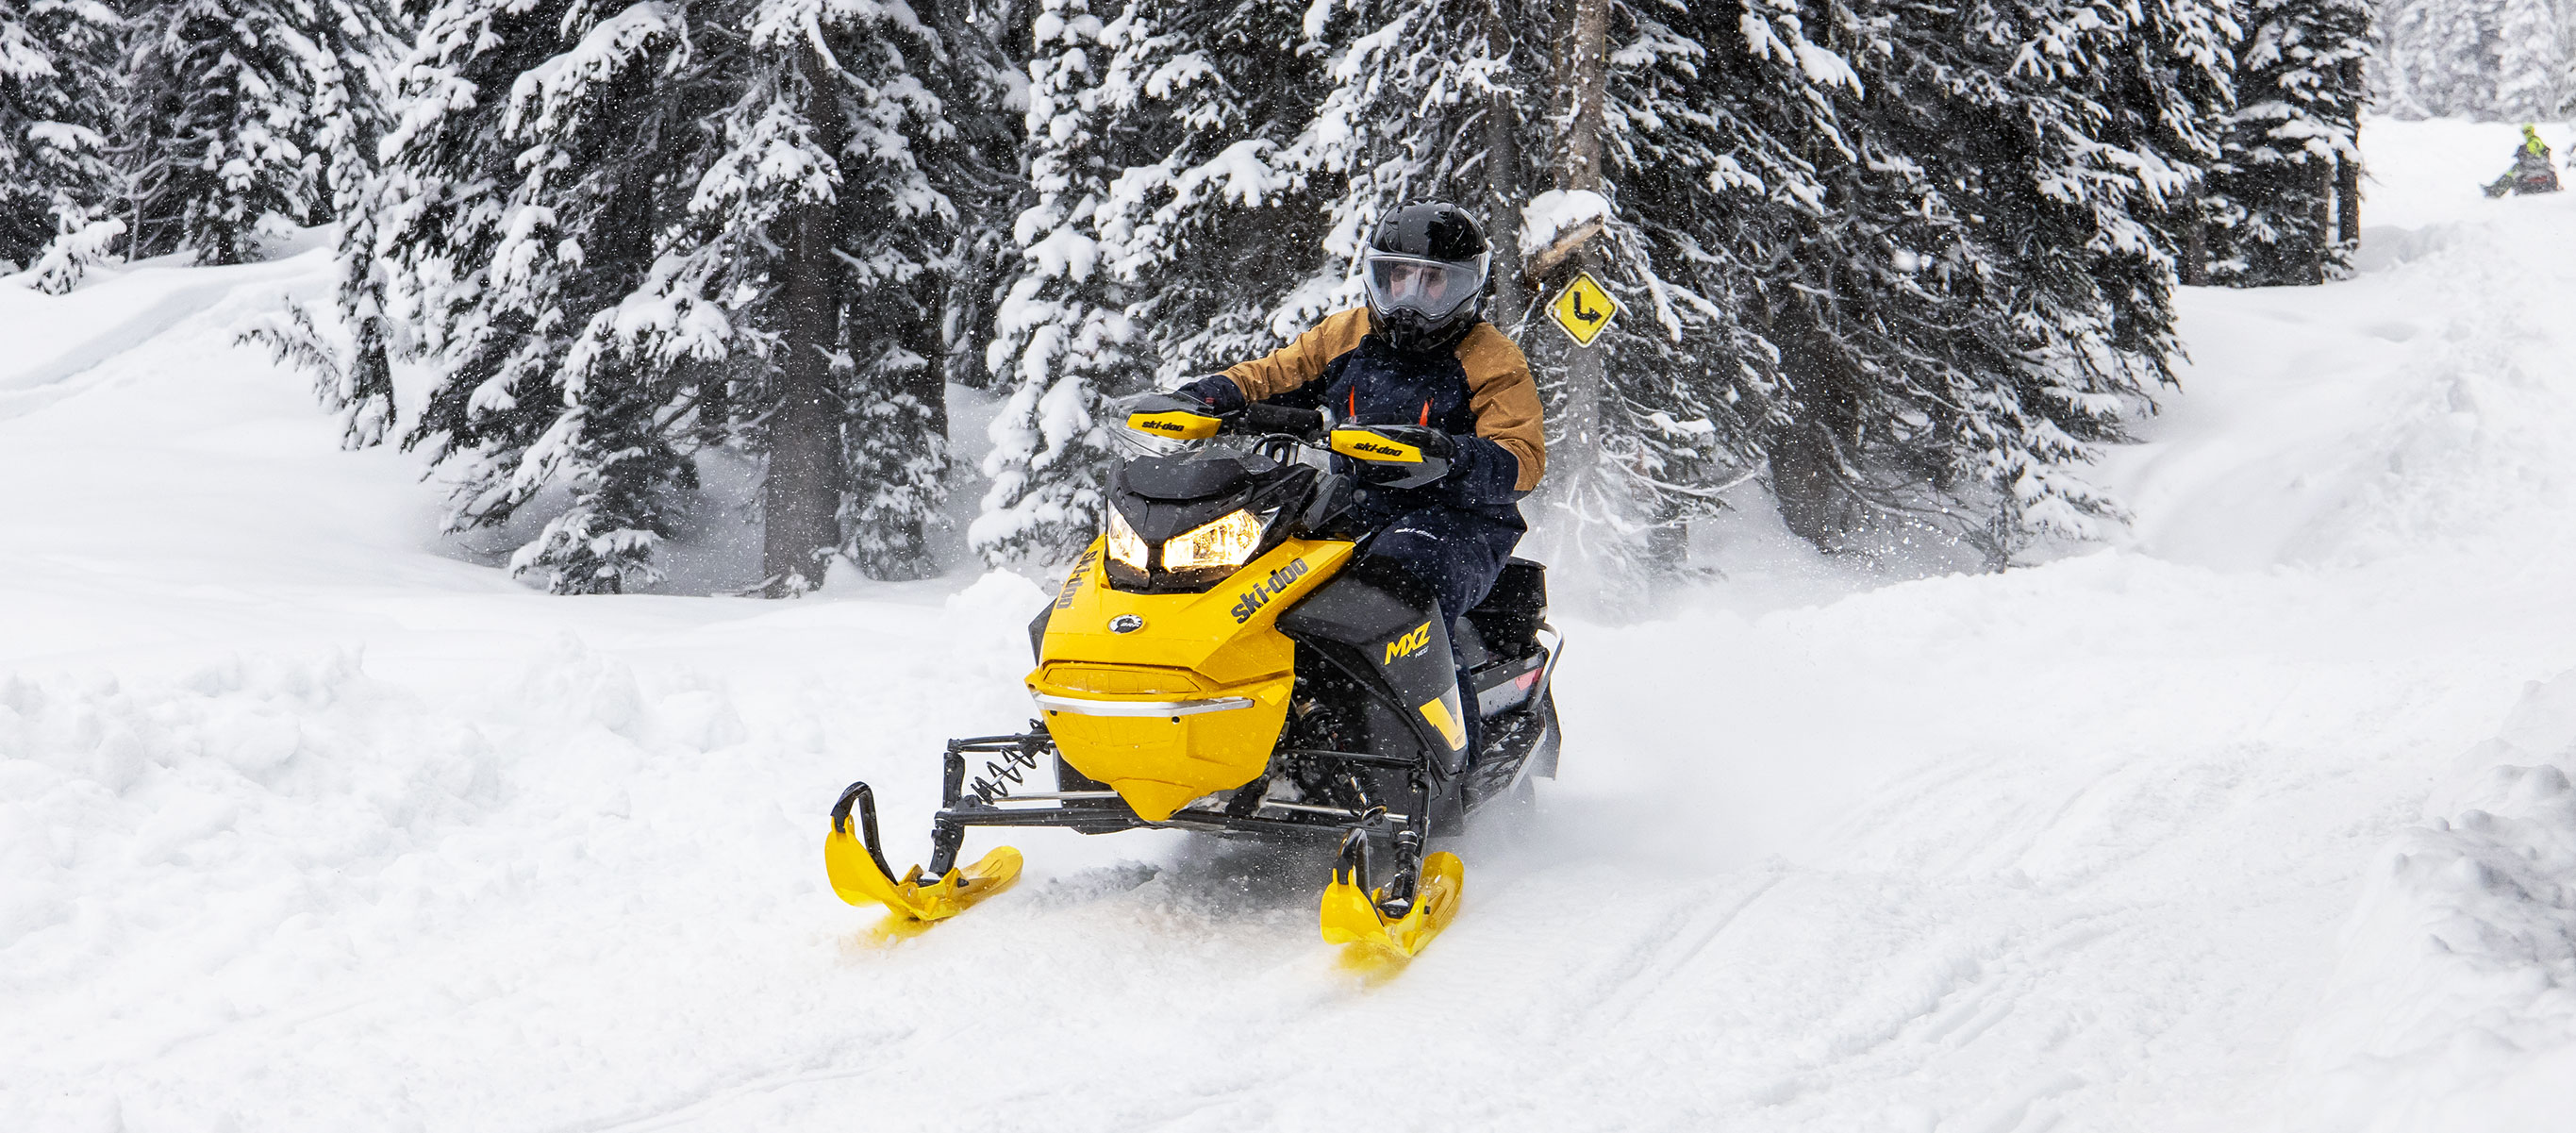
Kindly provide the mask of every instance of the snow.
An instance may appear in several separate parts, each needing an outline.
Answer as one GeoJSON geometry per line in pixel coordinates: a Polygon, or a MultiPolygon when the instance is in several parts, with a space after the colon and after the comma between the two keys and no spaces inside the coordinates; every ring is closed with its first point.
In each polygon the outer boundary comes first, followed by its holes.
{"type": "Polygon", "coordinates": [[[1459,924],[1400,976],[1345,968],[1313,929],[1324,862],[1165,834],[1021,836],[1029,879],[956,923],[895,940],[829,894],[819,863],[824,807],[854,777],[876,784],[897,858],[922,853],[941,740],[1020,724],[1027,620],[1047,580],[996,573],[886,586],[845,579],[804,600],[540,596],[435,534],[441,491],[399,450],[344,453],[308,382],[232,336],[288,296],[328,293],[326,252],[238,268],[106,267],[68,296],[0,288],[0,710],[0,1128],[37,1130],[1293,1129],[1396,1119],[1425,1128],[1835,1130],[2530,1130],[2562,1128],[2576,1093],[2576,789],[2576,594],[2576,356],[2557,312],[2576,292],[2576,199],[2477,199],[2511,147],[2511,127],[2373,122],[2362,134],[2375,174],[2363,275],[2326,288],[2184,293],[2185,383],[2096,474],[2137,516],[2110,544],[2007,574],[1912,577],[1815,557],[1750,509],[1707,544],[1722,578],[1675,595],[1655,620],[1610,625],[1564,616],[1565,772],[1528,824],[1467,837],[1468,903],[1459,924]]]}
{"type": "Polygon", "coordinates": [[[1523,220],[1518,239],[1523,255],[1534,255],[1552,245],[1559,235],[1592,222],[1605,221],[1615,214],[1606,198],[1594,191],[1553,189],[1535,195],[1523,209],[1523,220]]]}
{"type": "Polygon", "coordinates": [[[2320,1018],[2300,1063],[2322,1108],[2318,1127],[2368,1129],[2541,1129],[2561,1126],[2576,1054],[2576,835],[2576,792],[2567,775],[2576,765],[2576,674],[2531,684],[2496,738],[2470,749],[2426,801],[2432,816],[2400,833],[2365,874],[2363,895],[2320,1018]]]}

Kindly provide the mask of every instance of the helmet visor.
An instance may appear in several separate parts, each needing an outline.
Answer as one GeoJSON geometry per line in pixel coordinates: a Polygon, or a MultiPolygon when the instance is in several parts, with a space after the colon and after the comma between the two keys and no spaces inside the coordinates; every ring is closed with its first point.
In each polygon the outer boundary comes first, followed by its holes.
{"type": "Polygon", "coordinates": [[[1473,299],[1483,286],[1488,257],[1482,254],[1469,261],[1441,261],[1373,251],[1363,258],[1363,275],[1372,306],[1381,311],[1412,311],[1434,319],[1445,317],[1473,299]]]}

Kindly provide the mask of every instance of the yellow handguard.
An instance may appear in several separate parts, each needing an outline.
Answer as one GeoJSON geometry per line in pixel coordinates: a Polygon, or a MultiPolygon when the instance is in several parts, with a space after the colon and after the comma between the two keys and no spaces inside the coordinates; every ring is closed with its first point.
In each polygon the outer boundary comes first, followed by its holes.
{"type": "Polygon", "coordinates": [[[1167,409],[1163,411],[1132,412],[1125,421],[1126,428],[1145,434],[1179,440],[1201,440],[1216,435],[1223,422],[1217,417],[1184,409],[1167,409]]]}
{"type": "Polygon", "coordinates": [[[1357,944],[1404,960],[1415,956],[1455,919],[1463,894],[1463,865],[1453,853],[1431,852],[1424,859],[1413,905],[1402,917],[1389,922],[1378,908],[1378,894],[1362,891],[1353,868],[1338,864],[1320,903],[1321,934],[1328,944],[1357,944]]]}
{"type": "Polygon", "coordinates": [[[1397,440],[1365,427],[1345,426],[1333,430],[1329,436],[1329,446],[1333,452],[1354,459],[1382,463],[1422,464],[1424,455],[1420,447],[1397,440]]]}
{"type": "Polygon", "coordinates": [[[998,847],[967,867],[950,869],[944,876],[924,881],[922,867],[914,865],[898,883],[877,851],[872,793],[864,784],[853,784],[835,807],[825,849],[826,874],[836,894],[852,906],[880,903],[899,916],[927,923],[947,919],[1009,887],[1022,872],[1022,856],[1014,847],[998,847]],[[857,835],[850,810],[854,800],[860,809],[858,826],[864,827],[865,842],[857,835]]]}

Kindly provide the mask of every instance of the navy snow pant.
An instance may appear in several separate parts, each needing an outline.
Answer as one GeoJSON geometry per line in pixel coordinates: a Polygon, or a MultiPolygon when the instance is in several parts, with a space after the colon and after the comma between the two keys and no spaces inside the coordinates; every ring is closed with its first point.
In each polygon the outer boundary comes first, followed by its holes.
{"type": "Polygon", "coordinates": [[[1364,555],[1417,581],[1435,595],[1451,645],[1471,760],[1479,748],[1481,732],[1476,690],[1461,653],[1456,622],[1483,600],[1504,568],[1523,531],[1515,516],[1511,522],[1451,506],[1427,504],[1400,511],[1389,508],[1382,519],[1368,513],[1379,509],[1363,506],[1363,517],[1376,532],[1364,555]]]}

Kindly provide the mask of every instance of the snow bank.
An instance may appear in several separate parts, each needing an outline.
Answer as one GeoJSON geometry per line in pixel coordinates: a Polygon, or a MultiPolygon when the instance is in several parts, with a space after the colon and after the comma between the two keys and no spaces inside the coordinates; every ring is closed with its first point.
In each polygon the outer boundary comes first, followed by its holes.
{"type": "MultiPolygon", "coordinates": [[[[2104,481],[2140,518],[2118,542],[2158,557],[2226,570],[2365,565],[2430,554],[2452,571],[2482,571],[2545,545],[2575,553],[2564,517],[2576,509],[2576,382],[2569,381],[2576,345],[2557,314],[2576,291],[2576,270],[2565,255],[2539,251],[2576,245],[2576,202],[2564,197],[2486,202],[2454,174],[2453,193],[2487,207],[2472,220],[2434,219],[2424,227],[2374,226],[2363,244],[2363,259],[2383,266],[2326,289],[2184,290],[2178,302],[2192,359],[2158,415],[2137,428],[2145,443],[2110,451],[2104,481]]],[[[2429,217],[2456,217],[2459,210],[2427,208],[2429,217]]]]}
{"type": "Polygon", "coordinates": [[[2496,737],[2470,750],[2427,802],[2429,817],[2392,840],[2371,867],[2323,1008],[2304,1036],[2295,1092],[2316,1102],[2296,1112],[2300,1129],[2486,1133],[2564,1131],[2576,1113],[2576,785],[2576,672],[2531,685],[2496,737]]]}

